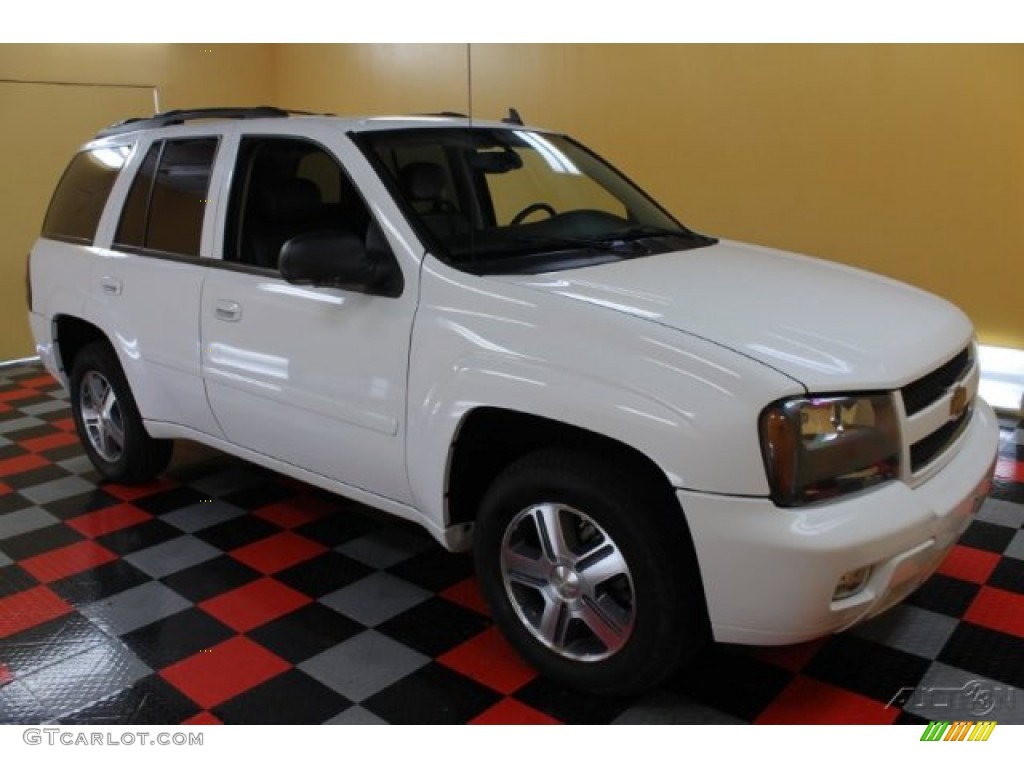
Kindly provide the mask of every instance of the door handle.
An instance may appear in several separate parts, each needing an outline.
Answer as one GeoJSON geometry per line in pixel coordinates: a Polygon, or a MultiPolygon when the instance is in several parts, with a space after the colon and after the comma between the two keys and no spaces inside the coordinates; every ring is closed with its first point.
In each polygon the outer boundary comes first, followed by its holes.
{"type": "Polygon", "coordinates": [[[215,301],[215,315],[217,319],[227,322],[236,322],[240,320],[242,316],[242,309],[239,303],[234,301],[220,299],[215,301]]]}
{"type": "Polygon", "coordinates": [[[107,295],[112,295],[114,296],[121,295],[123,286],[122,281],[117,278],[109,276],[104,276],[100,278],[100,286],[103,293],[107,295]]]}

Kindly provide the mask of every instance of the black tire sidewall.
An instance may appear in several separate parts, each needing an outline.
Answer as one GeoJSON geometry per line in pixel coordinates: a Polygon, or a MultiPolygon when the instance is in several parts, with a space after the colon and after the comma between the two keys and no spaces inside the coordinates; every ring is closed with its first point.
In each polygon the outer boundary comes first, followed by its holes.
{"type": "Polygon", "coordinates": [[[649,493],[630,498],[638,489],[611,465],[585,458],[558,469],[558,456],[537,456],[525,460],[500,477],[485,496],[475,532],[475,559],[480,586],[496,621],[516,650],[542,673],[576,689],[594,693],[628,693],[650,687],[672,671],[693,644],[698,627],[689,626],[685,601],[696,599],[693,593],[686,595],[686,570],[680,567],[680,553],[672,547],[673,536],[660,522],[665,510],[650,508],[658,504],[649,493]],[[636,613],[634,631],[624,647],[609,658],[597,661],[569,660],[545,647],[522,622],[508,598],[501,573],[499,558],[505,531],[516,514],[529,507],[546,502],[564,504],[588,515],[615,541],[628,565],[634,589],[636,613]]]}

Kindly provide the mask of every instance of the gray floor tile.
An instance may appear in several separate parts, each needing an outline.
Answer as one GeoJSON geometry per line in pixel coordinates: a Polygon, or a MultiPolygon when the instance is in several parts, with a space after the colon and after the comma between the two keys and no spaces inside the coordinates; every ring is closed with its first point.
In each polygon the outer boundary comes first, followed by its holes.
{"type": "Polygon", "coordinates": [[[683,696],[666,691],[656,691],[643,697],[614,720],[612,724],[623,725],[640,725],[644,724],[661,725],[684,724],[704,725],[725,724],[744,724],[744,721],[683,696]]]}
{"type": "Polygon", "coordinates": [[[390,526],[348,542],[336,548],[341,553],[375,568],[381,569],[390,567],[432,547],[436,544],[429,535],[411,526],[390,526]]]}
{"type": "Polygon", "coordinates": [[[1016,503],[999,499],[987,498],[983,504],[977,515],[978,519],[987,522],[1017,528],[1024,526],[1024,504],[1016,503]]]}
{"type": "Polygon", "coordinates": [[[0,552],[0,567],[3,567],[12,564],[12,560],[2,552],[0,552]]]}
{"type": "Polygon", "coordinates": [[[49,413],[67,408],[67,403],[59,400],[50,400],[50,401],[35,404],[21,408],[21,412],[33,416],[49,413]]]}
{"type": "Polygon", "coordinates": [[[362,701],[430,662],[429,658],[372,630],[368,630],[298,665],[301,670],[354,702],[362,701]]]}
{"type": "Polygon", "coordinates": [[[935,661],[903,705],[903,710],[928,720],[994,720],[1001,724],[1024,724],[1024,692],[1008,685],[935,661]]]}
{"type": "Polygon", "coordinates": [[[58,465],[67,471],[77,475],[85,474],[94,470],[94,466],[85,454],[58,462],[58,465]]]}
{"type": "Polygon", "coordinates": [[[46,424],[46,422],[36,417],[24,417],[20,418],[0,421],[0,434],[10,433],[46,424]]]}
{"type": "Polygon", "coordinates": [[[108,642],[19,679],[32,693],[47,712],[50,719],[72,713],[105,697],[118,693],[150,673],[150,669],[120,642],[111,638],[108,642]]]}
{"type": "Polygon", "coordinates": [[[154,546],[127,555],[122,559],[154,578],[160,578],[219,556],[221,551],[207,543],[188,535],[184,535],[154,546]]]}
{"type": "Polygon", "coordinates": [[[245,514],[245,510],[217,499],[213,499],[209,501],[190,505],[161,516],[161,520],[189,533],[197,531],[245,514]]]}
{"type": "Polygon", "coordinates": [[[0,448],[5,447],[10,445],[14,442],[1,435],[0,436],[0,448]]]}
{"type": "Polygon", "coordinates": [[[935,659],[946,643],[958,623],[954,618],[906,604],[896,606],[877,617],[852,629],[852,633],[881,644],[919,656],[930,659],[935,659]]]}
{"type": "Polygon", "coordinates": [[[88,492],[95,489],[96,485],[74,475],[55,480],[19,490],[19,493],[37,504],[45,504],[72,496],[88,492]]]}
{"type": "Polygon", "coordinates": [[[1021,530],[1016,533],[1008,546],[1004,552],[1004,555],[1018,559],[1024,560],[1024,530],[1021,530]]]}
{"type": "Polygon", "coordinates": [[[121,635],[148,624],[179,612],[191,606],[190,602],[169,588],[158,582],[149,582],[117,594],[103,600],[81,606],[78,610],[113,635],[121,635]]]}
{"type": "Polygon", "coordinates": [[[1017,445],[1024,445],[1024,428],[1019,428],[1014,431],[1013,437],[1013,442],[1017,445]]]}
{"type": "Polygon", "coordinates": [[[0,540],[8,538],[59,523],[59,519],[40,507],[34,506],[10,513],[0,514],[0,540]]]}
{"type": "Polygon", "coordinates": [[[323,723],[326,725],[387,725],[387,722],[371,712],[357,705],[355,705],[323,723]]]}
{"type": "Polygon", "coordinates": [[[431,597],[431,593],[400,578],[384,572],[377,572],[321,598],[320,602],[339,612],[344,614],[367,626],[375,626],[401,613],[431,597]]]}
{"type": "Polygon", "coordinates": [[[48,718],[48,713],[30,690],[21,682],[16,680],[0,688],[0,725],[27,724],[39,724],[45,722],[48,718]]]}

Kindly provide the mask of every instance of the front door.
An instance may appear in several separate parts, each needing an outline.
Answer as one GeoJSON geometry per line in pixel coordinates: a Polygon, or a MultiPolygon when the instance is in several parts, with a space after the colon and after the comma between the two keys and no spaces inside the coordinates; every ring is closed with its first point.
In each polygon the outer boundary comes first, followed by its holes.
{"type": "Polygon", "coordinates": [[[208,270],[201,301],[202,369],[210,405],[229,442],[338,481],[407,504],[411,499],[404,463],[405,402],[409,339],[415,308],[415,292],[408,287],[395,298],[339,289],[296,286],[284,280],[277,269],[280,246],[296,235],[314,231],[350,232],[368,241],[378,258],[393,258],[379,228],[336,155],[319,144],[297,137],[248,135],[239,140],[224,226],[221,263],[208,270]]]}

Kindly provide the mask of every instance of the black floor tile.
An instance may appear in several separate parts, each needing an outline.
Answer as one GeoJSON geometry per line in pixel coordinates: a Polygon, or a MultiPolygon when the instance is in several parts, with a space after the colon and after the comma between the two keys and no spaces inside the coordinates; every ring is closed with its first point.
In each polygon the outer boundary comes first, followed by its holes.
{"type": "Polygon", "coordinates": [[[296,492],[292,489],[270,480],[262,482],[221,496],[224,501],[237,507],[251,511],[295,496],[296,492]]]}
{"type": "Polygon", "coordinates": [[[68,476],[72,473],[55,464],[51,465],[5,477],[3,482],[11,487],[20,488],[29,488],[68,476]]]}
{"type": "Polygon", "coordinates": [[[434,597],[377,626],[376,630],[426,655],[437,657],[457,646],[491,626],[491,621],[474,611],[464,608],[442,598],[434,597]]]}
{"type": "Polygon", "coordinates": [[[561,687],[543,678],[536,678],[517,691],[515,695],[516,699],[541,712],[567,724],[584,725],[606,724],[615,719],[633,703],[632,699],[595,696],[585,694],[561,687]]]}
{"type": "Polygon", "coordinates": [[[75,605],[82,605],[107,598],[150,581],[150,577],[124,560],[119,559],[94,568],[83,571],[50,584],[50,588],[62,598],[75,605]]]}
{"type": "Polygon", "coordinates": [[[149,725],[178,724],[198,713],[199,707],[155,674],[151,675],[134,684],[131,688],[109,697],[73,714],[60,718],[60,724],[81,726],[88,725],[100,726],[115,725],[149,725]]]}
{"type": "Polygon", "coordinates": [[[841,634],[836,636],[819,651],[803,670],[804,674],[847,690],[856,692],[887,704],[902,688],[916,687],[930,665],[930,660],[848,634],[841,634]]]}
{"type": "Polygon", "coordinates": [[[159,520],[154,519],[95,538],[97,543],[122,556],[159,544],[182,535],[180,530],[159,520]]]}
{"type": "Polygon", "coordinates": [[[7,597],[37,586],[39,582],[32,576],[17,565],[0,566],[0,598],[7,597]]]}
{"type": "Polygon", "coordinates": [[[157,516],[210,499],[195,490],[187,487],[177,487],[172,489],[159,492],[132,500],[134,505],[156,516],[157,516]]]}
{"type": "Polygon", "coordinates": [[[362,514],[358,512],[345,510],[324,517],[296,528],[295,532],[329,547],[335,547],[352,540],[363,536],[382,527],[382,521],[362,514]]]}
{"type": "Polygon", "coordinates": [[[974,520],[961,537],[960,544],[1000,554],[1004,552],[1014,535],[1013,529],[979,520],[974,520]]]}
{"type": "Polygon", "coordinates": [[[1024,561],[1004,556],[1000,561],[986,583],[993,586],[1024,595],[1024,561]]]}
{"type": "Polygon", "coordinates": [[[389,569],[395,575],[434,591],[441,591],[473,575],[474,569],[472,559],[469,555],[458,553],[451,553],[438,546],[403,561],[389,569]]]}
{"type": "Polygon", "coordinates": [[[351,702],[336,692],[296,669],[292,669],[273,679],[214,708],[212,713],[228,724],[318,724],[330,719],[351,706],[351,702]]]}
{"type": "Polygon", "coordinates": [[[460,724],[472,719],[502,698],[490,689],[436,663],[432,663],[425,666],[363,702],[362,706],[390,723],[431,725],[460,724]]]}
{"type": "Polygon", "coordinates": [[[974,599],[980,587],[976,584],[940,574],[935,574],[905,600],[908,604],[956,618],[962,616],[974,599]]]}
{"type": "Polygon", "coordinates": [[[938,657],[941,662],[973,672],[982,676],[1007,683],[1019,690],[1024,690],[1024,639],[995,631],[967,622],[962,622],[957,626],[938,657]]]}
{"type": "Polygon", "coordinates": [[[0,515],[21,510],[33,505],[33,502],[26,498],[15,492],[11,492],[6,494],[0,495],[0,515]]]}
{"type": "Polygon", "coordinates": [[[121,500],[97,488],[87,492],[48,503],[45,508],[52,514],[65,520],[122,503],[121,500]]]}
{"type": "Polygon", "coordinates": [[[275,578],[288,586],[312,597],[318,598],[335,591],[372,573],[373,569],[362,563],[336,552],[330,551],[275,574],[275,578]]]}
{"type": "Polygon", "coordinates": [[[257,517],[250,515],[243,515],[193,533],[197,537],[223,551],[227,552],[265,538],[278,532],[279,528],[257,517]]]}
{"type": "Polygon", "coordinates": [[[366,628],[349,618],[318,603],[313,603],[248,632],[248,636],[280,657],[293,664],[298,664],[358,634],[366,628]]]}
{"type": "Polygon", "coordinates": [[[15,560],[25,560],[34,556],[80,541],[85,538],[72,529],[62,524],[57,524],[25,533],[20,535],[0,540],[0,550],[9,557],[15,560]]]}
{"type": "Polygon", "coordinates": [[[261,577],[263,575],[227,555],[223,555],[162,578],[162,582],[192,602],[197,603],[244,585],[261,577]]]}
{"type": "Polygon", "coordinates": [[[121,640],[145,663],[156,671],[195,654],[211,648],[237,633],[198,608],[190,608],[121,636],[121,640]]]}

